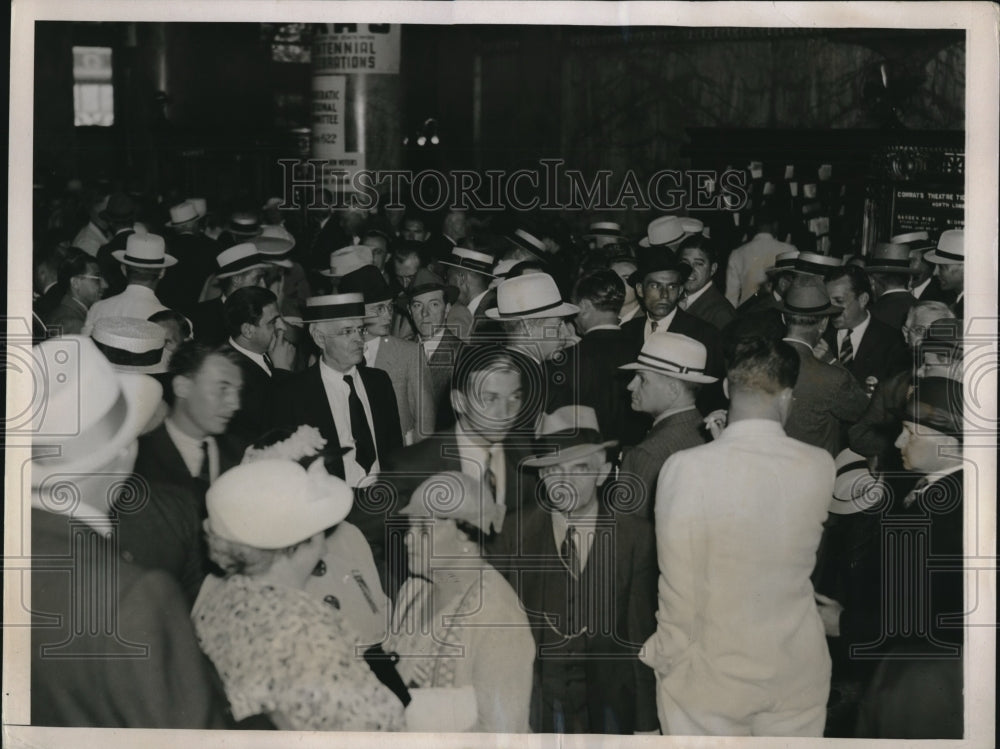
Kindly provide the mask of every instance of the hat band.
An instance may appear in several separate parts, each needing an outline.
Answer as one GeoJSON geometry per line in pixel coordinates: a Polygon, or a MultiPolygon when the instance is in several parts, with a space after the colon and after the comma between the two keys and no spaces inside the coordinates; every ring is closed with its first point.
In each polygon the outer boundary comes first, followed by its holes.
{"type": "Polygon", "coordinates": [[[836,476],[840,476],[854,470],[862,470],[869,471],[869,467],[867,461],[863,460],[850,462],[839,468],[836,472],[836,476]]]}
{"type": "MultiPolygon", "coordinates": [[[[93,454],[96,445],[108,444],[118,434],[125,422],[128,412],[128,405],[123,391],[119,390],[118,399],[97,423],[81,431],[70,440],[60,445],[61,450],[58,458],[60,462],[71,463],[93,454]]],[[[56,457],[48,452],[52,446],[46,439],[37,439],[34,441],[32,459],[47,459],[56,457]]]]}
{"type": "Polygon", "coordinates": [[[910,269],[909,259],[876,259],[872,258],[872,268],[882,267],[886,267],[904,269],[910,269]]]}
{"type": "Polygon", "coordinates": [[[544,245],[540,247],[525,239],[516,234],[513,234],[508,237],[513,243],[537,255],[543,256],[547,252],[544,245]]]}
{"type": "Polygon", "coordinates": [[[358,302],[348,302],[350,303],[323,305],[307,306],[303,314],[303,322],[316,322],[326,320],[350,318],[361,318],[365,317],[365,307],[364,303],[358,302]]]}
{"type": "Polygon", "coordinates": [[[255,234],[261,230],[260,224],[255,224],[253,225],[242,226],[236,225],[228,225],[227,230],[233,234],[255,234]]]}
{"type": "Polygon", "coordinates": [[[960,262],[964,262],[964,254],[959,254],[947,251],[937,248],[934,252],[938,257],[950,259],[955,260],[960,262]]]}
{"type": "Polygon", "coordinates": [[[788,268],[794,268],[796,263],[794,258],[792,259],[785,259],[776,261],[774,267],[775,269],[788,268]]]}
{"type": "Polygon", "coordinates": [[[160,257],[152,259],[148,258],[141,258],[130,255],[126,252],[122,257],[122,262],[129,262],[144,265],[162,265],[165,259],[165,255],[160,257]]]}
{"type": "Polygon", "coordinates": [[[112,365],[123,366],[149,366],[157,364],[162,360],[164,346],[144,352],[132,352],[105,344],[95,339],[94,342],[98,348],[105,356],[112,365]]]}
{"type": "Polygon", "coordinates": [[[794,305],[786,301],[785,306],[787,310],[793,313],[798,313],[805,314],[816,313],[826,311],[831,309],[831,305],[828,303],[809,307],[794,305]]]}
{"type": "Polygon", "coordinates": [[[238,273],[262,264],[267,261],[264,257],[256,253],[247,257],[241,258],[221,267],[217,275],[238,273]]]}
{"type": "Polygon", "coordinates": [[[794,269],[800,271],[815,273],[822,275],[834,268],[839,267],[839,264],[834,264],[828,265],[795,259],[794,264],[794,269]]]}
{"type": "Polygon", "coordinates": [[[588,232],[583,236],[601,236],[622,237],[623,235],[621,231],[608,228],[593,228],[588,230],[588,232]]]}
{"type": "Polygon", "coordinates": [[[502,318],[513,318],[557,308],[563,305],[563,301],[559,299],[554,302],[537,307],[513,312],[508,312],[498,311],[498,316],[502,318]]]}
{"type": "Polygon", "coordinates": [[[686,366],[670,360],[654,356],[645,352],[640,352],[637,358],[637,363],[641,363],[648,364],[656,368],[682,374],[704,374],[705,370],[704,367],[696,367],[686,366]]]}
{"type": "Polygon", "coordinates": [[[460,267],[487,275],[493,276],[493,266],[485,262],[472,259],[451,256],[448,261],[442,261],[442,264],[456,267],[460,267]]]}

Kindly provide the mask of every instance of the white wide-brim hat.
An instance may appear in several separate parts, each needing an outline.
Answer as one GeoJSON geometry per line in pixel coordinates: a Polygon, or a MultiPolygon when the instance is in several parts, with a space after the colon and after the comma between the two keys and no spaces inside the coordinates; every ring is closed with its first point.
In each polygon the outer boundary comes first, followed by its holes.
{"type": "Polygon", "coordinates": [[[174,257],[166,254],[165,240],[160,236],[155,234],[135,232],[127,237],[125,250],[112,251],[112,255],[116,261],[133,267],[153,269],[164,268],[175,265],[179,261],[174,257]]]}
{"type": "Polygon", "coordinates": [[[319,271],[321,275],[328,277],[342,277],[363,267],[375,264],[372,247],[365,245],[352,245],[333,251],[329,258],[330,268],[319,271]]]}
{"type": "Polygon", "coordinates": [[[279,226],[264,226],[260,235],[253,239],[253,243],[261,254],[269,256],[282,256],[291,251],[295,245],[295,238],[286,230],[279,226]]]}
{"type": "Polygon", "coordinates": [[[580,405],[568,405],[558,408],[554,412],[542,414],[536,431],[534,449],[538,451],[522,461],[524,465],[538,468],[569,463],[598,452],[606,451],[619,443],[615,440],[606,440],[601,432],[596,414],[592,407],[580,405]]]}
{"type": "MultiPolygon", "coordinates": [[[[90,473],[108,464],[143,431],[162,401],[162,386],[148,375],[116,371],[90,338],[76,334],[46,340],[33,349],[32,368],[35,381],[44,390],[44,401],[33,414],[32,427],[33,433],[31,485],[44,491],[47,478],[72,481],[73,477],[90,473]]],[[[71,511],[63,500],[52,496],[52,512],[71,511]]],[[[41,504],[48,505],[44,493],[41,504]]]]}
{"type": "Polygon", "coordinates": [[[306,470],[298,462],[281,459],[268,459],[238,465],[222,474],[211,486],[206,494],[207,528],[214,534],[229,541],[260,549],[283,549],[299,543],[341,522],[349,513],[353,504],[353,490],[342,480],[327,473],[323,460],[317,459],[306,470]]]}
{"type": "Polygon", "coordinates": [[[964,244],[964,230],[947,230],[941,234],[936,248],[924,254],[924,259],[933,264],[955,264],[964,263],[965,259],[964,244]]]}
{"type": "Polygon", "coordinates": [[[654,220],[647,226],[647,235],[638,241],[639,246],[646,248],[651,247],[672,246],[686,236],[682,220],[676,216],[664,216],[654,220]]]}
{"type": "Polygon", "coordinates": [[[167,353],[165,347],[165,331],[159,324],[140,319],[120,317],[97,318],[91,332],[91,336],[98,348],[117,371],[141,374],[161,374],[167,372],[167,353]]]}
{"type": "Polygon", "coordinates": [[[196,207],[190,201],[184,201],[177,205],[173,206],[169,209],[170,219],[165,225],[169,227],[175,227],[195,221],[201,217],[196,207]]]}
{"type": "Polygon", "coordinates": [[[863,456],[848,449],[844,449],[837,456],[835,460],[836,475],[833,494],[828,510],[831,514],[848,515],[863,511],[881,504],[887,499],[887,490],[883,480],[870,472],[868,462],[863,456]]]}
{"type": "Polygon", "coordinates": [[[216,278],[224,278],[234,276],[252,269],[267,267],[268,263],[265,258],[258,250],[254,243],[248,242],[235,245],[219,253],[216,258],[219,269],[216,273],[216,278]]]}
{"type": "Polygon", "coordinates": [[[546,273],[533,273],[526,275],[506,279],[497,286],[497,306],[486,311],[485,314],[489,319],[502,320],[567,317],[579,313],[579,307],[563,301],[554,279],[546,273]]]}
{"type": "Polygon", "coordinates": [[[691,382],[704,384],[716,382],[718,378],[706,375],[707,349],[702,343],[684,335],[667,332],[654,332],[646,339],[635,362],[619,366],[620,370],[637,370],[648,371],[691,382]]]}

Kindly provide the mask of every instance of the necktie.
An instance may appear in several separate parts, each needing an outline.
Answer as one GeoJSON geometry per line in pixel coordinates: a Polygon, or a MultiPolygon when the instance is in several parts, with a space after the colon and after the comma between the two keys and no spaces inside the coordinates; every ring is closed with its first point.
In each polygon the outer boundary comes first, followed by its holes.
{"type": "Polygon", "coordinates": [[[272,361],[270,357],[267,353],[263,353],[263,359],[265,364],[269,375],[273,375],[274,366],[272,361]]]}
{"type": "Polygon", "coordinates": [[[363,405],[357,393],[352,376],[344,374],[344,380],[349,388],[348,402],[351,422],[351,428],[355,443],[355,461],[368,473],[376,459],[376,451],[374,442],[364,409],[363,405]]]}
{"type": "Polygon", "coordinates": [[[208,440],[206,437],[201,443],[202,460],[200,470],[197,478],[202,481],[208,486],[211,482],[210,462],[208,446],[208,440]]]}
{"type": "Polygon", "coordinates": [[[848,329],[840,347],[839,356],[840,363],[846,366],[853,360],[854,353],[853,346],[851,339],[852,330],[848,329]]]}
{"type": "Polygon", "coordinates": [[[567,529],[566,535],[560,547],[560,556],[570,575],[570,579],[567,591],[566,630],[564,634],[575,636],[578,632],[581,619],[580,583],[581,565],[579,553],[579,538],[576,530],[571,524],[567,529]]]}
{"type": "Polygon", "coordinates": [[[922,492],[926,489],[930,482],[927,477],[923,477],[918,480],[909,494],[903,499],[903,507],[908,508],[912,506],[922,492]]]}
{"type": "Polygon", "coordinates": [[[504,498],[497,497],[497,479],[494,467],[496,464],[496,451],[503,448],[498,445],[494,445],[489,449],[488,460],[484,473],[484,477],[486,484],[489,488],[492,495],[497,502],[502,503],[504,498]]]}
{"type": "Polygon", "coordinates": [[[658,322],[656,321],[651,321],[653,320],[650,321],[651,327],[651,332],[656,332],[658,327],[658,322]]]}
{"type": "Polygon", "coordinates": [[[581,571],[581,564],[579,552],[579,545],[578,534],[573,526],[568,526],[566,535],[561,545],[560,552],[561,558],[574,580],[579,578],[581,571]]]}

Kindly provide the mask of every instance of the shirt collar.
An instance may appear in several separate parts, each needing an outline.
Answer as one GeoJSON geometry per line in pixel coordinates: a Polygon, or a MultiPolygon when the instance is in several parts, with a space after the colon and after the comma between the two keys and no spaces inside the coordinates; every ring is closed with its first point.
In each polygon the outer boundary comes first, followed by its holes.
{"type": "Polygon", "coordinates": [[[891,288],[893,289],[888,289],[883,292],[882,296],[888,295],[892,293],[909,293],[909,290],[904,288],[891,288]]]}
{"type": "Polygon", "coordinates": [[[933,483],[949,475],[964,469],[964,464],[960,462],[951,467],[930,473],[925,476],[928,484],[933,483]]]}
{"type": "Polygon", "coordinates": [[[754,418],[756,419],[742,419],[728,424],[722,432],[720,436],[716,441],[727,439],[738,438],[742,435],[762,434],[773,435],[785,435],[783,426],[777,421],[766,419],[754,418]]]}
{"type": "MultiPolygon", "coordinates": [[[[871,315],[866,310],[866,316],[864,320],[856,326],[850,329],[851,330],[852,342],[861,340],[871,320],[871,315]]],[[[839,340],[843,340],[843,336],[838,336],[839,340]]],[[[845,328],[841,332],[846,333],[847,329],[845,328]]]]}
{"type": "Polygon", "coordinates": [[[927,287],[931,281],[933,277],[929,277],[929,278],[920,284],[912,288],[911,292],[913,296],[918,297],[927,287]]]}
{"type": "Polygon", "coordinates": [[[599,512],[599,501],[593,501],[590,505],[585,513],[576,515],[571,519],[562,512],[556,512],[552,513],[553,525],[559,540],[564,539],[570,526],[578,528],[582,526],[586,526],[593,527],[596,523],[599,512]]]}
{"type": "Polygon", "coordinates": [[[357,366],[352,366],[347,372],[341,372],[326,364],[322,357],[319,360],[319,362],[321,375],[324,377],[342,381],[345,376],[357,377],[357,366]]]}
{"type": "Polygon", "coordinates": [[[621,330],[620,325],[612,324],[600,324],[594,326],[587,330],[585,335],[598,330],[621,330]]]}
{"type": "Polygon", "coordinates": [[[654,426],[665,419],[673,415],[697,409],[694,405],[684,407],[672,409],[665,411],[656,417],[653,422],[654,426]]]}
{"type": "Polygon", "coordinates": [[[185,443],[190,446],[200,449],[206,438],[200,439],[184,433],[171,417],[167,416],[164,421],[164,424],[168,434],[175,443],[185,443]]]}
{"type": "Polygon", "coordinates": [[[236,350],[254,362],[269,375],[271,374],[270,368],[267,365],[263,355],[251,351],[241,346],[231,337],[229,339],[229,344],[236,350]]]}
{"type": "MultiPolygon", "coordinates": [[[[657,329],[661,332],[666,330],[672,322],[677,313],[677,307],[675,306],[673,310],[666,316],[657,322],[657,329]]],[[[652,319],[647,314],[646,321],[646,326],[647,330],[651,330],[652,319]]]]}
{"type": "Polygon", "coordinates": [[[688,307],[708,290],[711,285],[711,280],[700,289],[692,294],[686,295],[686,306],[688,307]]]}
{"type": "Polygon", "coordinates": [[[482,292],[471,299],[470,300],[467,306],[470,312],[474,314],[477,310],[479,305],[486,294],[488,293],[489,289],[487,289],[482,292]]]}
{"type": "Polygon", "coordinates": [[[785,336],[782,340],[786,342],[793,343],[797,343],[807,347],[811,350],[814,348],[809,343],[800,339],[789,336],[785,336]]]}

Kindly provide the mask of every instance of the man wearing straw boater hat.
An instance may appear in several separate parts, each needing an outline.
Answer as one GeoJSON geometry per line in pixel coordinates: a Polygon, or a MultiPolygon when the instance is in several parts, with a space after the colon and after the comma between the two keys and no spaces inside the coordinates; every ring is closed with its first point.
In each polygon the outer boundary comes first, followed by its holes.
{"type": "Polygon", "coordinates": [[[119,263],[128,284],[121,293],[96,302],[90,307],[83,330],[84,334],[88,334],[97,320],[103,317],[127,317],[145,320],[153,314],[168,308],[157,299],[156,290],[167,269],[177,263],[177,259],[167,254],[164,240],[160,235],[132,233],[128,238],[124,250],[117,250],[112,253],[115,260],[119,263]]]}
{"type": "Polygon", "coordinates": [[[786,436],[782,427],[791,408],[800,359],[787,343],[755,336],[738,342],[728,356],[726,380],[730,399],[728,424],[714,441],[673,454],[660,473],[656,494],[655,527],[660,575],[657,631],[646,643],[641,659],[656,671],[658,682],[657,707],[664,735],[823,736],[830,682],[830,656],[810,579],[834,484],[834,460],[827,452],[786,436]]]}
{"type": "Polygon", "coordinates": [[[786,435],[824,449],[834,456],[840,452],[843,428],[856,422],[870,405],[865,391],[846,369],[817,359],[812,350],[818,345],[827,326],[830,316],[840,313],[840,309],[831,304],[824,287],[817,283],[801,282],[792,285],[779,309],[786,327],[784,340],[797,352],[800,362],[799,375],[793,391],[793,402],[785,427],[786,435]]]}
{"type": "Polygon", "coordinates": [[[911,267],[915,272],[910,281],[910,292],[917,299],[921,301],[939,301],[950,305],[954,300],[955,295],[944,291],[940,285],[940,281],[934,274],[935,266],[927,261],[923,256],[929,251],[935,249],[936,243],[929,239],[928,231],[918,231],[896,235],[890,238],[890,243],[903,244],[908,248],[911,267]]]}
{"type": "Polygon", "coordinates": [[[192,311],[191,317],[196,339],[211,345],[221,345],[228,337],[225,324],[224,304],[228,296],[240,288],[248,286],[265,286],[265,272],[268,267],[267,258],[257,250],[256,245],[248,242],[235,245],[218,253],[215,260],[217,267],[215,275],[221,291],[219,296],[199,303],[192,311]]]}
{"type": "Polygon", "coordinates": [[[602,435],[592,408],[570,404],[543,415],[536,433],[534,456],[525,460],[526,467],[537,468],[545,493],[536,501],[525,504],[520,522],[500,537],[496,558],[532,618],[537,647],[532,694],[531,729],[537,733],[657,733],[654,672],[638,661],[639,646],[655,631],[655,543],[651,525],[634,511],[634,502],[617,508],[612,487],[603,493],[611,468],[607,451],[617,444],[602,435]]]}
{"type": "Polygon", "coordinates": [[[286,379],[274,394],[272,420],[273,425],[294,429],[303,424],[315,426],[329,443],[353,448],[330,469],[354,488],[379,470],[380,461],[403,444],[395,393],[388,373],[364,365],[364,335],[365,301],[361,292],[311,297],[302,313],[310,336],[320,351],[320,359],[309,368],[286,379]]]}
{"type": "Polygon", "coordinates": [[[716,382],[717,378],[705,374],[706,352],[703,344],[685,336],[668,332],[654,334],[646,341],[636,361],[623,365],[620,369],[635,373],[628,386],[632,408],[651,417],[653,426],[640,443],[626,453],[622,463],[622,477],[629,481],[636,480],[641,499],[636,510],[640,516],[652,519],[653,503],[657,478],[664,463],[673,453],[705,443],[702,428],[702,417],[694,404],[699,385],[716,382]]]}
{"type": "Polygon", "coordinates": [[[489,330],[497,330],[485,315],[486,311],[495,305],[496,291],[489,286],[494,279],[494,260],[491,255],[468,248],[456,247],[448,258],[439,262],[447,271],[446,283],[459,289],[459,294],[447,320],[448,324],[456,324],[460,327],[457,333],[460,338],[467,340],[474,334],[483,334],[489,330]],[[462,320],[457,316],[456,311],[460,312],[463,306],[471,317],[471,326],[465,327],[462,320]]]}
{"type": "Polygon", "coordinates": [[[951,307],[958,318],[962,319],[964,311],[964,230],[947,230],[942,233],[936,248],[924,254],[924,259],[934,265],[934,275],[939,281],[942,290],[957,295],[951,307]]]}
{"type": "Polygon", "coordinates": [[[627,239],[619,223],[608,221],[596,221],[589,224],[587,232],[580,237],[587,242],[590,248],[597,249],[620,242],[627,239]]]}
{"type": "MultiPolygon", "coordinates": [[[[31,719],[33,725],[139,728],[226,728],[225,698],[196,641],[181,588],[163,572],[141,568],[120,551],[108,504],[135,463],[136,441],[161,400],[161,386],[149,376],[115,370],[90,338],[70,336],[43,342],[34,351],[38,377],[46,395],[44,407],[35,411],[33,426],[34,446],[31,467],[31,609],[48,614],[48,622],[34,621],[31,634],[31,719]],[[66,487],[71,487],[72,501],[66,502],[66,487]],[[81,621],[89,626],[74,631],[81,621]]],[[[156,500],[147,490],[120,495],[132,510],[156,500]]]]}
{"type": "Polygon", "coordinates": [[[776,323],[780,324],[780,313],[777,308],[782,304],[785,295],[796,277],[795,268],[795,261],[800,254],[797,250],[778,254],[773,265],[764,270],[765,278],[754,295],[742,303],[736,312],[738,318],[744,318],[750,315],[763,314],[771,316],[776,323]]]}
{"type": "Polygon", "coordinates": [[[876,299],[870,308],[872,316],[893,328],[901,331],[909,311],[917,300],[909,291],[909,280],[918,272],[910,266],[910,250],[906,245],[890,243],[877,244],[867,262],[866,269],[871,276],[873,288],[876,299]]]}
{"type": "Polygon", "coordinates": [[[186,200],[169,208],[170,219],[165,226],[171,230],[165,238],[168,250],[181,264],[182,273],[169,273],[158,288],[158,295],[168,307],[188,312],[198,302],[201,291],[206,281],[216,270],[215,258],[219,251],[219,245],[202,233],[202,219],[195,205],[186,200]]]}

